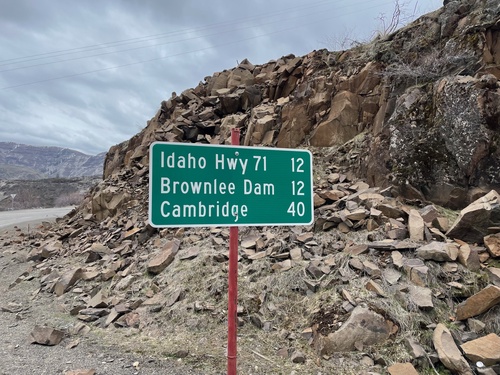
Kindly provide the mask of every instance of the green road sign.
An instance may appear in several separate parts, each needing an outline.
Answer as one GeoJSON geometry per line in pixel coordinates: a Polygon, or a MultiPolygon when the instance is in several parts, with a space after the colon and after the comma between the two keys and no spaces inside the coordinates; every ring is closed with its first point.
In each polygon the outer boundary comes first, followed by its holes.
{"type": "Polygon", "coordinates": [[[160,142],[155,142],[150,147],[149,204],[149,222],[154,227],[218,226],[304,225],[313,223],[312,162],[312,154],[308,151],[270,148],[160,142]]]}

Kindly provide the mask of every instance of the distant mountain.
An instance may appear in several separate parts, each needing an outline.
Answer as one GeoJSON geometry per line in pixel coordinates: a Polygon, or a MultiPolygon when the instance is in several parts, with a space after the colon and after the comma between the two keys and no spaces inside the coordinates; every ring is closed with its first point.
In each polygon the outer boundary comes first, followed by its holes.
{"type": "Polygon", "coordinates": [[[85,154],[78,151],[66,148],[54,147],[43,147],[20,144],[9,142],[0,142],[0,180],[8,180],[21,179],[25,180],[51,178],[69,178],[85,176],[102,176],[104,159],[106,154],[105,152],[94,156],[85,154]]]}

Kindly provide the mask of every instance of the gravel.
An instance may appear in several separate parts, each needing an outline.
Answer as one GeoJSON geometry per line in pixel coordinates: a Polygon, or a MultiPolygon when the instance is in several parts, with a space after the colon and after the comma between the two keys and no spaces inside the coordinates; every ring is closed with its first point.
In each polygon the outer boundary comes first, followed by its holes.
{"type": "MultiPolygon", "coordinates": [[[[193,370],[176,358],[165,359],[142,356],[134,353],[132,348],[120,348],[103,345],[101,339],[94,333],[71,335],[69,330],[78,322],[66,313],[58,310],[57,299],[38,292],[38,279],[26,280],[13,284],[22,273],[30,270],[30,264],[23,262],[23,254],[11,254],[8,248],[3,247],[0,252],[0,375],[45,375],[64,374],[70,370],[85,369],[94,369],[96,375],[160,374],[165,375],[197,375],[202,373],[193,370]],[[45,346],[30,343],[30,335],[36,324],[66,330],[67,335],[58,346],[45,346]],[[79,343],[75,348],[69,348],[70,343],[79,343]]],[[[113,335],[112,331],[105,335],[113,335]]],[[[112,339],[105,342],[113,342],[112,339]]]]}

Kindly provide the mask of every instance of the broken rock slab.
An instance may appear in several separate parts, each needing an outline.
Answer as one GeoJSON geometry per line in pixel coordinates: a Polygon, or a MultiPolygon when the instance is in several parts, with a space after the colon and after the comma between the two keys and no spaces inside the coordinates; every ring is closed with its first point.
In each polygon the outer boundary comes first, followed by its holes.
{"type": "Polygon", "coordinates": [[[493,333],[488,335],[465,343],[460,346],[468,359],[474,362],[481,362],[487,366],[492,366],[500,362],[500,337],[493,333]]]}
{"type": "Polygon", "coordinates": [[[434,308],[432,297],[432,289],[415,285],[410,285],[409,292],[410,296],[410,300],[420,309],[425,310],[430,310],[434,308]]]}
{"type": "Polygon", "coordinates": [[[154,274],[158,274],[161,272],[172,263],[178,251],[181,242],[177,239],[168,242],[163,248],[148,264],[147,269],[149,273],[154,274]]]}
{"type": "Polygon", "coordinates": [[[494,306],[500,303],[500,287],[493,285],[489,285],[483,289],[466,300],[457,306],[456,319],[459,320],[464,320],[468,318],[476,316],[485,312],[494,306]]]}
{"type": "Polygon", "coordinates": [[[467,243],[462,243],[464,244],[460,244],[458,255],[457,259],[458,259],[459,263],[466,267],[471,271],[475,272],[481,270],[481,264],[479,258],[479,253],[476,249],[472,249],[467,243]]]}
{"type": "Polygon", "coordinates": [[[433,334],[433,343],[440,360],[446,368],[450,369],[454,373],[462,375],[474,375],[468,363],[462,355],[451,334],[444,324],[440,323],[436,327],[433,334]]]}
{"type": "Polygon", "coordinates": [[[408,227],[410,238],[410,240],[415,241],[424,241],[424,230],[425,226],[424,221],[420,214],[416,209],[411,209],[409,214],[408,223],[408,227]]]}
{"type": "Polygon", "coordinates": [[[484,243],[487,249],[491,256],[496,257],[500,257],[500,233],[496,233],[496,234],[489,235],[485,237],[484,238],[484,243]]]}
{"type": "Polygon", "coordinates": [[[387,368],[387,372],[388,371],[390,375],[418,375],[418,373],[414,367],[411,363],[397,363],[387,368]]]}
{"type": "Polygon", "coordinates": [[[77,268],[69,271],[62,275],[60,279],[56,283],[54,288],[54,292],[57,296],[61,296],[75,284],[79,280],[80,280],[83,274],[83,270],[81,268],[77,268]]]}
{"type": "Polygon", "coordinates": [[[416,251],[416,255],[420,258],[426,260],[433,260],[439,262],[445,262],[454,261],[457,259],[459,250],[457,246],[454,244],[433,241],[428,244],[420,247],[416,251]]]}
{"type": "Polygon", "coordinates": [[[330,355],[337,352],[341,352],[352,351],[361,346],[366,347],[382,343],[388,339],[391,331],[389,323],[380,315],[367,308],[358,305],[352,312],[348,320],[336,331],[325,336],[317,334],[314,340],[314,346],[321,355],[330,355]]]}
{"type": "Polygon", "coordinates": [[[493,190],[482,197],[478,199],[462,210],[459,216],[450,229],[446,234],[450,238],[457,238],[469,243],[481,243],[484,237],[488,235],[488,228],[491,227],[499,226],[500,210],[500,194],[493,190]]]}
{"type": "Polygon", "coordinates": [[[38,344],[42,345],[51,346],[57,345],[61,342],[64,337],[64,332],[50,327],[35,326],[34,330],[30,333],[31,339],[31,344],[38,344]]]}
{"type": "Polygon", "coordinates": [[[424,287],[428,284],[427,283],[429,269],[424,263],[421,259],[415,258],[405,259],[403,263],[403,268],[408,277],[413,284],[424,287]]]}

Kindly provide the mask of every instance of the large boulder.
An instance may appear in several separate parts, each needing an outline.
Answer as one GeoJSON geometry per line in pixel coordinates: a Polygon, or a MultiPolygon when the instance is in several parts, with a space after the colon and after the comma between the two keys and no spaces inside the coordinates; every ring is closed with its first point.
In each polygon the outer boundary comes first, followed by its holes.
{"type": "Polygon", "coordinates": [[[500,227],[500,195],[497,191],[493,190],[487,194],[473,202],[461,211],[459,216],[446,235],[451,238],[457,238],[467,242],[475,243],[481,243],[486,235],[488,235],[488,227],[500,227]]]}
{"type": "Polygon", "coordinates": [[[383,343],[389,338],[391,331],[391,327],[384,317],[367,308],[358,305],[352,312],[348,320],[336,331],[325,336],[318,334],[315,339],[315,349],[322,355],[330,355],[336,352],[354,351],[358,345],[364,347],[383,343]]]}

